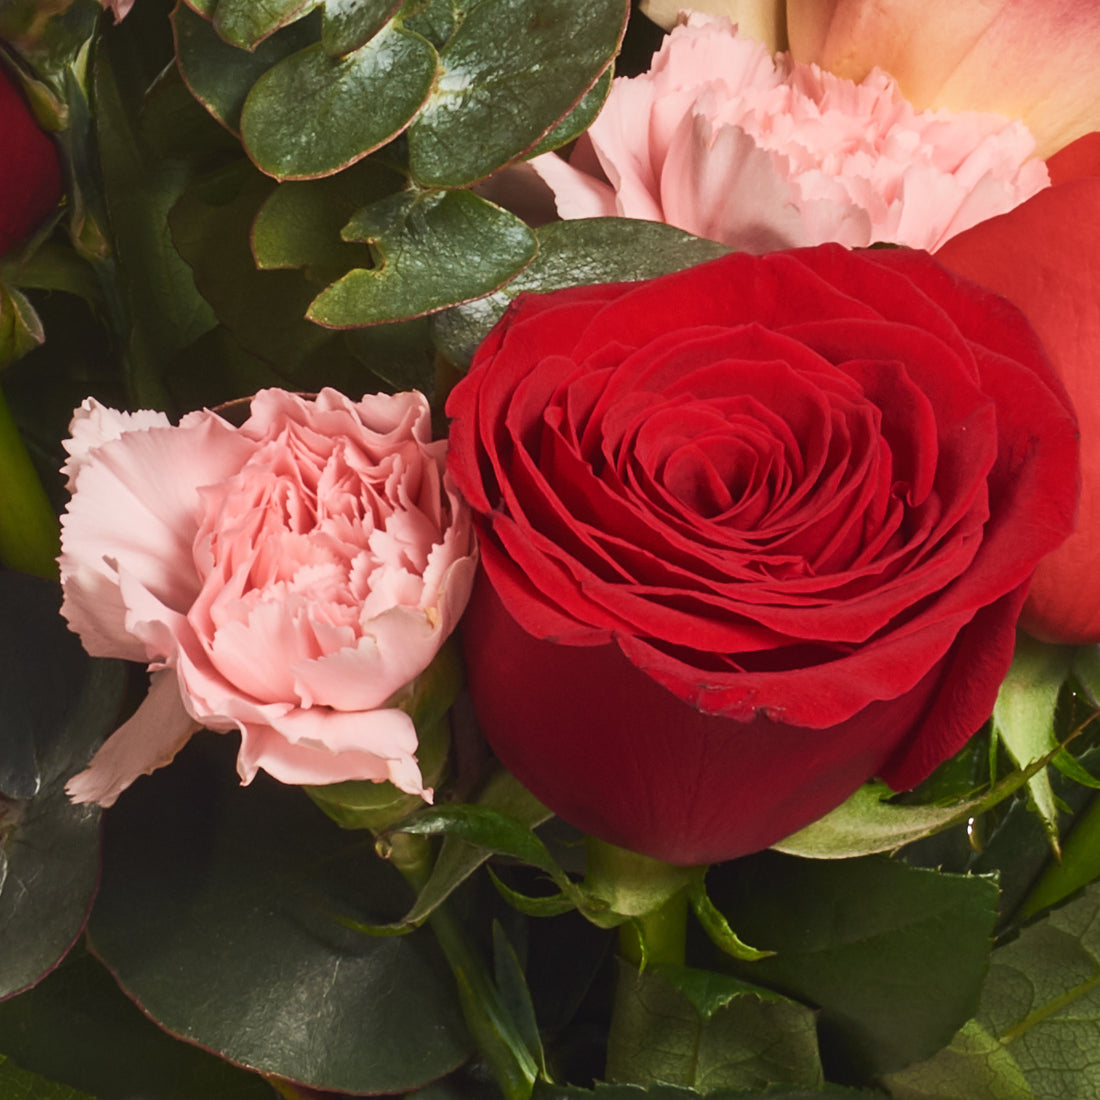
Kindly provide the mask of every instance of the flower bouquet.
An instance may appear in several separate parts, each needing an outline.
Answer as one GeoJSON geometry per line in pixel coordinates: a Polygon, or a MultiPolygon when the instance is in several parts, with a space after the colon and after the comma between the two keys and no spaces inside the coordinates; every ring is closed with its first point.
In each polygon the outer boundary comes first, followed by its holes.
{"type": "Polygon", "coordinates": [[[1082,1100],[1100,1093],[1100,482],[1100,397],[1091,378],[1100,339],[1100,9],[1081,3],[906,4],[900,0],[698,0],[697,7],[595,0],[8,0],[0,25],[0,1095],[48,1100],[310,1100],[343,1094],[453,1100],[883,1097],[898,1100],[1082,1100]]]}

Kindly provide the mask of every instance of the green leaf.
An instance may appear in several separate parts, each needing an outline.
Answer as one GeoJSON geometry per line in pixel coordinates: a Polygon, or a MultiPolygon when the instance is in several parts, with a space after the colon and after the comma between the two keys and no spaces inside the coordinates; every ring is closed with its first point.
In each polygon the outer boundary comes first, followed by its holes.
{"type": "Polygon", "coordinates": [[[403,132],[426,99],[436,77],[437,53],[425,39],[390,24],[361,48],[337,60],[329,56],[320,42],[308,47],[275,65],[254,84],[245,102],[241,117],[242,139],[249,155],[264,172],[281,179],[307,179],[336,173],[403,132]]]}
{"type": "Polygon", "coordinates": [[[1038,1100],[1100,1095],[1100,940],[1100,886],[1092,884],[1076,899],[1023,930],[1017,938],[995,950],[977,1017],[981,1025],[1014,1057],[1038,1100]]]}
{"type": "Polygon", "coordinates": [[[971,1020],[958,1032],[949,1045],[928,1060],[884,1076],[881,1083],[886,1087],[892,1100],[967,1100],[980,1097],[984,1100],[1034,1100],[1034,1095],[1018,1065],[1007,1050],[995,1040],[975,1021],[971,1020]]]}
{"type": "Polygon", "coordinates": [[[31,986],[62,959],[83,928],[97,886],[100,808],[72,805],[64,791],[65,782],[84,766],[105,735],[113,731],[121,702],[124,677],[119,662],[87,658],[59,615],[60,594],[55,584],[15,572],[0,572],[0,711],[4,716],[3,737],[0,741],[0,998],[31,986]]]}
{"type": "Polygon", "coordinates": [[[398,191],[403,183],[402,178],[389,168],[371,160],[364,160],[335,175],[318,180],[283,183],[273,190],[260,208],[252,228],[252,248],[257,266],[262,270],[304,268],[311,278],[323,284],[334,280],[355,266],[364,266],[371,262],[369,250],[360,244],[350,243],[341,236],[341,231],[357,211],[398,191]]]}
{"type": "MultiPolygon", "coordinates": [[[[278,369],[288,379],[299,380],[308,364],[320,360],[328,375],[315,380],[336,384],[348,378],[350,389],[361,370],[334,334],[306,321],[305,312],[318,287],[301,270],[258,271],[255,265],[248,236],[254,216],[277,185],[242,159],[194,182],[173,208],[168,220],[174,243],[193,270],[196,283],[223,323],[245,349],[278,369]]],[[[354,246],[345,246],[354,257],[354,246]]]]}
{"type": "Polygon", "coordinates": [[[1075,653],[1073,664],[1073,672],[1085,691],[1094,706],[1100,706],[1100,646],[1094,645],[1086,645],[1078,648],[1075,653]]]}
{"type": "Polygon", "coordinates": [[[239,134],[241,113],[248,93],[259,78],[285,58],[316,42],[318,37],[318,19],[311,17],[304,18],[277,32],[250,51],[239,49],[226,42],[218,35],[210,21],[197,14],[183,0],[179,0],[170,17],[175,36],[177,61],[183,79],[193,95],[213,116],[234,133],[239,134]]]}
{"type": "Polygon", "coordinates": [[[681,967],[655,966],[640,972],[621,960],[608,1052],[608,1077],[638,1082],[680,1084],[706,1094],[722,1088],[762,1089],[778,1083],[816,1088],[823,1083],[813,1012],[805,1006],[726,976],[681,967]]]}
{"type": "Polygon", "coordinates": [[[352,271],[318,295],[310,307],[308,316],[321,325],[340,328],[418,317],[492,292],[529,264],[538,248],[534,233],[519,218],[468,191],[403,193],[365,207],[344,229],[346,239],[371,242],[378,254],[377,267],[352,271]]]}
{"type": "Polygon", "coordinates": [[[317,0],[264,0],[263,4],[253,0],[213,0],[213,27],[221,38],[229,44],[243,50],[251,51],[282,27],[293,22],[315,6],[317,0]]]}
{"type": "Polygon", "coordinates": [[[326,52],[332,56],[338,57],[351,53],[365,45],[391,18],[401,6],[402,0],[323,0],[323,19],[322,44],[326,52]]]}
{"type": "MultiPolygon", "coordinates": [[[[697,1090],[668,1084],[644,1085],[596,1083],[594,1090],[539,1082],[536,1086],[532,1100],[697,1100],[700,1094],[697,1090]]],[[[820,1100],[824,1097],[831,1097],[835,1100],[881,1100],[882,1092],[848,1088],[827,1084],[823,1088],[810,1090],[800,1089],[735,1090],[721,1089],[706,1094],[709,1100],[820,1100]]]]}
{"type": "Polygon", "coordinates": [[[772,853],[763,853],[710,871],[709,886],[712,898],[738,933],[758,948],[774,950],[775,956],[746,964],[719,956],[716,965],[819,1008],[823,1048],[860,1078],[891,1071],[935,1054],[974,1013],[988,964],[998,896],[994,880],[914,868],[883,857],[830,862],[791,859],[772,853]]]}
{"type": "MultiPolygon", "coordinates": [[[[76,947],[59,967],[29,992],[0,1004],[0,1047],[25,1069],[106,1100],[215,1100],[273,1100],[270,1088],[260,1077],[167,1034],[149,1019],[121,992],[101,963],[80,946],[76,947]]],[[[10,1094],[0,1089],[0,1095],[9,1100],[10,1094]]]]}
{"type": "Polygon", "coordinates": [[[455,307],[433,319],[434,338],[443,353],[458,366],[468,365],[479,345],[516,295],[531,291],[540,292],[593,283],[648,279],[713,259],[729,251],[725,246],[699,238],[662,223],[609,217],[555,222],[537,230],[538,256],[519,275],[489,297],[455,307]]]}
{"type": "Polygon", "coordinates": [[[494,967],[494,978],[504,1010],[513,1023],[516,1035],[523,1043],[529,1056],[539,1068],[542,1075],[546,1076],[546,1064],[534,1008],[522,966],[500,923],[494,920],[492,932],[494,967]]]}
{"type": "MultiPolygon", "coordinates": [[[[1052,645],[1037,641],[1020,632],[1011,666],[1000,688],[993,713],[993,730],[1004,743],[1016,765],[1023,770],[1059,747],[1054,731],[1054,715],[1060,690],[1069,674],[1074,654],[1073,647],[1052,645]]],[[[1044,767],[1028,780],[1030,793],[1055,851],[1058,851],[1057,810],[1048,774],[1044,767]]]]}
{"type": "MultiPolygon", "coordinates": [[[[457,830],[446,834],[429,878],[413,906],[403,918],[392,926],[394,930],[401,931],[418,926],[493,854],[494,849],[463,837],[457,830]]],[[[497,812],[506,819],[508,832],[516,827],[529,830],[547,820],[552,815],[509,773],[501,768],[491,775],[478,797],[478,806],[497,812]]]]}
{"type": "Polygon", "coordinates": [[[525,155],[526,159],[554,150],[574,140],[590,127],[602,108],[610,91],[614,75],[613,68],[609,67],[584,96],[574,109],[563,119],[525,155]]]}
{"type": "Polygon", "coordinates": [[[1075,819],[1062,848],[1061,859],[1049,862],[1040,878],[1021,905],[1019,915],[1024,920],[1068,897],[1082,887],[1100,877],[1100,797],[1094,797],[1082,814],[1075,819]]]}
{"type": "Polygon", "coordinates": [[[24,294],[17,288],[0,283],[0,370],[19,359],[45,341],[45,332],[35,310],[24,294]]]}
{"type": "Polygon", "coordinates": [[[297,789],[284,787],[262,775],[242,791],[235,776],[233,738],[209,735],[195,739],[171,766],[133,785],[106,818],[102,887],[89,929],[92,944],[132,998],[167,1030],[243,1064],[317,1088],[366,1093],[406,1091],[450,1071],[468,1056],[468,1037],[459,1012],[453,980],[430,932],[422,931],[398,938],[370,938],[344,927],[338,917],[348,913],[365,923],[394,920],[413,900],[397,872],[374,856],[370,834],[341,831],[297,789]]]}
{"type": "Polygon", "coordinates": [[[123,333],[131,400],[142,407],[163,407],[164,396],[160,380],[162,365],[214,325],[213,315],[196,288],[190,270],[176,252],[166,230],[166,215],[190,179],[191,167],[184,161],[157,158],[143,139],[136,109],[142,99],[144,75],[119,39],[105,37],[102,49],[96,51],[95,74],[96,123],[103,177],[108,201],[118,285],[124,299],[128,332],[123,333]]]}
{"type": "Polygon", "coordinates": [[[484,0],[473,7],[439,54],[442,71],[430,97],[408,130],[410,167],[415,178],[427,186],[462,187],[479,180],[525,152],[572,111],[615,57],[630,9],[622,0],[589,0],[581,5],[572,0],[484,0]]]}
{"type": "Polygon", "coordinates": [[[489,866],[488,873],[500,896],[513,908],[526,915],[542,918],[557,916],[576,908],[576,900],[563,892],[542,896],[531,896],[512,889],[489,866]]]}
{"type": "Polygon", "coordinates": [[[74,1100],[96,1100],[90,1094],[79,1092],[64,1085],[52,1082],[23,1070],[0,1054],[0,1094],[8,1100],[74,1100]]]}

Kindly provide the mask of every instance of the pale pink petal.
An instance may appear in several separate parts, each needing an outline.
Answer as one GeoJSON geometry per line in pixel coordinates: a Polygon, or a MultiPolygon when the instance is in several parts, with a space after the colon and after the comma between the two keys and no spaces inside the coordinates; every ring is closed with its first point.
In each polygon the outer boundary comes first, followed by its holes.
{"type": "Polygon", "coordinates": [[[872,68],[858,84],[780,54],[773,59],[759,43],[738,36],[729,21],[692,14],[666,37],[647,74],[615,80],[603,110],[565,163],[559,159],[539,167],[544,179],[555,190],[562,217],[592,216],[613,211],[622,216],[664,222],[743,251],[758,252],[833,241],[852,248],[882,242],[932,250],[961,228],[1014,207],[1048,184],[1045,167],[1032,157],[1033,140],[1021,123],[998,116],[913,110],[888,74],[872,68]]]}
{"type": "Polygon", "coordinates": [[[1100,128],[1100,6],[1092,0],[990,0],[980,3],[934,0],[918,4],[905,0],[788,0],[788,31],[792,56],[798,61],[817,64],[849,79],[860,80],[876,65],[897,78],[903,94],[919,108],[942,107],[954,111],[974,110],[1022,119],[1037,139],[1039,154],[1044,158],[1081,135],[1100,128]]]}
{"type": "Polygon", "coordinates": [[[75,412],[70,423],[70,438],[62,442],[69,457],[61,469],[67,477],[67,488],[72,491],[76,473],[94,449],[130,431],[158,427],[169,427],[170,423],[166,415],[160,412],[149,410],[140,410],[132,412],[119,411],[103,405],[94,398],[89,396],[75,412]]]}
{"type": "Polygon", "coordinates": [[[153,673],[148,694],[134,715],[113,734],[94,755],[88,767],[67,782],[66,791],[74,803],[94,802],[106,807],[112,805],[122,791],[141,775],[149,774],[170,762],[200,727],[184,709],[176,675],[171,669],[153,673]]]}
{"type": "Polygon", "coordinates": [[[323,784],[354,780],[390,781],[403,790],[430,799],[431,791],[425,789],[415,755],[417,740],[412,720],[405,712],[389,708],[362,713],[343,713],[318,708],[291,712],[271,727],[242,727],[242,741],[237,767],[243,783],[250,783],[260,768],[284,784],[323,784]]]}
{"type": "Polygon", "coordinates": [[[546,153],[534,158],[529,162],[531,167],[553,192],[558,213],[563,218],[569,220],[603,216],[612,216],[617,213],[614,189],[605,180],[578,170],[556,153],[546,153]]]}
{"type": "Polygon", "coordinates": [[[210,414],[192,430],[156,427],[128,431],[84,453],[76,469],[74,494],[62,520],[60,568],[65,597],[62,612],[93,654],[147,660],[167,655],[138,653],[121,596],[114,595],[123,574],[167,608],[186,612],[200,587],[191,552],[201,513],[198,487],[220,479],[239,466],[254,447],[217,416],[210,414]]]}

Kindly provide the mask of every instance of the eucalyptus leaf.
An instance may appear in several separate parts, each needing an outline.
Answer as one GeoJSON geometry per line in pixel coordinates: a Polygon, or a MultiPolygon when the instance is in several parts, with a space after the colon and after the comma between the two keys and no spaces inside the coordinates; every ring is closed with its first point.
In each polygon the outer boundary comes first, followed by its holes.
{"type": "Polygon", "coordinates": [[[967,1022],[946,1047],[928,1060],[884,1076],[881,1083],[886,1087],[892,1100],[968,1100],[979,1097],[983,1100],[1035,1100],[1033,1092],[1011,1054],[975,1021],[967,1022]]]}
{"type": "Polygon", "coordinates": [[[826,1064],[837,1063],[845,1076],[860,1079],[895,1070],[935,1054],[975,1012],[988,965],[998,894],[994,879],[911,868],[902,862],[881,857],[839,861],[798,860],[767,852],[712,869],[708,881],[711,897],[738,933],[757,948],[775,951],[774,956],[745,964],[720,955],[715,964],[759,985],[765,985],[820,1009],[819,1024],[826,1064]]]}
{"type": "MultiPolygon", "coordinates": [[[[0,1004],[0,1047],[25,1069],[104,1100],[274,1100],[272,1091],[262,1078],[194,1046],[171,1037],[143,1015],[119,989],[102,964],[78,944],[60,966],[29,992],[0,1004]]],[[[0,1088],[0,1095],[9,1100],[11,1094],[0,1088]]]]}
{"type": "Polygon", "coordinates": [[[484,0],[473,7],[439,54],[442,71],[429,98],[408,131],[410,167],[415,178],[426,186],[460,187],[478,181],[531,148],[574,109],[615,57],[626,25],[630,5],[621,0],[589,0],[581,5],[572,0],[484,0]]]}
{"type": "Polygon", "coordinates": [[[318,0],[264,0],[263,4],[252,0],[214,0],[212,21],[215,30],[225,42],[242,50],[251,51],[278,30],[299,18],[315,6],[318,0]]]}
{"type": "Polygon", "coordinates": [[[696,237],[674,227],[660,223],[609,217],[554,222],[537,230],[538,254],[533,262],[497,292],[484,298],[457,306],[433,318],[433,335],[443,354],[460,367],[468,365],[480,343],[503,314],[510,302],[522,292],[541,292],[594,283],[648,279],[713,259],[730,251],[723,245],[696,237]]]}
{"type": "Polygon", "coordinates": [[[778,995],[719,974],[663,965],[649,967],[641,973],[621,960],[608,1051],[608,1077],[636,1082],[680,1084],[708,1094],[723,1088],[762,1089],[779,1083],[817,1088],[825,1079],[818,1054],[814,1015],[810,1009],[778,995]]]}
{"type": "Polygon", "coordinates": [[[353,267],[371,263],[369,248],[342,239],[341,231],[358,210],[397,192],[404,182],[400,175],[383,165],[368,159],[357,163],[343,172],[318,180],[286,182],[275,188],[261,206],[252,227],[252,248],[257,266],[263,270],[303,268],[320,282],[331,282],[353,267]]]}
{"type": "Polygon", "coordinates": [[[390,23],[365,45],[340,59],[331,58],[320,41],[281,61],[256,81],[246,99],[241,117],[241,135],[248,154],[264,172],[281,179],[310,179],[338,172],[402,132],[424,103],[437,75],[437,52],[425,39],[390,23]]]}
{"type": "Polygon", "coordinates": [[[89,757],[116,724],[125,679],[119,662],[88,659],[58,613],[60,598],[55,584],[15,572],[0,572],[0,711],[4,716],[3,737],[0,741],[0,999],[31,986],[61,961],[83,928],[97,886],[99,850],[99,807],[71,804],[63,789],[68,779],[85,766],[89,757]]]}
{"type": "Polygon", "coordinates": [[[297,21],[268,37],[252,51],[243,50],[229,44],[218,35],[210,21],[198,14],[182,0],[178,0],[170,17],[175,37],[177,62],[183,79],[194,96],[216,119],[233,132],[239,134],[241,113],[248,93],[259,78],[283,59],[317,41],[319,30],[317,17],[310,16],[297,21]]]}
{"type": "MultiPolygon", "coordinates": [[[[697,1100],[700,1094],[696,1089],[666,1084],[649,1085],[596,1083],[594,1090],[539,1082],[534,1089],[533,1100],[697,1100]]],[[[877,1090],[864,1090],[826,1084],[822,1089],[768,1089],[764,1091],[737,1089],[733,1090],[723,1089],[707,1093],[708,1100],[820,1100],[831,1097],[835,1100],[881,1100],[883,1094],[877,1090]]]]}
{"type": "Polygon", "coordinates": [[[609,67],[584,96],[574,109],[564,118],[524,156],[530,158],[556,149],[574,140],[587,130],[601,110],[610,91],[614,74],[613,68],[609,67]]]}
{"type": "Polygon", "coordinates": [[[412,903],[409,891],[395,870],[375,857],[369,834],[341,831],[297,789],[284,787],[262,775],[243,791],[237,784],[232,738],[209,735],[194,739],[173,764],[132,786],[110,813],[105,834],[103,883],[89,930],[92,946],[143,1010],[169,1031],[243,1064],[317,1088],[369,1093],[406,1091],[449,1072],[468,1056],[469,1044],[449,969],[429,931],[383,939],[361,935],[340,922],[345,913],[367,923],[394,919],[412,903]]]}
{"type": "Polygon", "coordinates": [[[1092,884],[1078,897],[1023,930],[1017,938],[995,950],[976,1019],[1011,1054],[1022,1071],[1037,1100],[1059,1100],[1063,1097],[1084,1097],[1100,1094],[1100,1044],[1095,1040],[1100,1026],[1100,885],[1092,884]]]}
{"type": "Polygon", "coordinates": [[[403,0],[322,0],[323,18],[322,44],[326,52],[335,57],[343,56],[362,47],[384,26],[401,6],[403,0]]]}
{"type": "Polygon", "coordinates": [[[491,293],[528,265],[538,249],[534,233],[517,217],[468,191],[409,191],[379,201],[359,212],[343,231],[346,239],[370,242],[379,256],[376,267],[353,270],[319,294],[310,307],[308,317],[322,325],[338,329],[413,318],[491,293]]]}

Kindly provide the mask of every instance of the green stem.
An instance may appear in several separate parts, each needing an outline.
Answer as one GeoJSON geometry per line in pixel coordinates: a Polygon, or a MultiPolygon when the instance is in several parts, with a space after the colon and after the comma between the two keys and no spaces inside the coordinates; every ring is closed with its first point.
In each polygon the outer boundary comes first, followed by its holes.
{"type": "Polygon", "coordinates": [[[660,964],[684,965],[685,957],[688,904],[688,890],[684,887],[656,910],[620,926],[619,935],[620,955],[641,970],[646,966],[660,964]]]}
{"type": "MultiPolygon", "coordinates": [[[[473,946],[466,931],[445,901],[433,910],[428,921],[455,977],[463,1014],[470,1032],[494,1074],[506,1100],[527,1100],[531,1095],[538,1068],[518,1033],[479,954],[473,946]]],[[[427,836],[397,833],[388,838],[392,846],[388,854],[390,860],[419,894],[427,881],[432,867],[431,842],[427,836]]]]}
{"type": "Polygon", "coordinates": [[[56,559],[59,552],[59,528],[56,516],[13,419],[3,393],[0,388],[0,563],[9,568],[56,580],[58,573],[56,559]]]}

